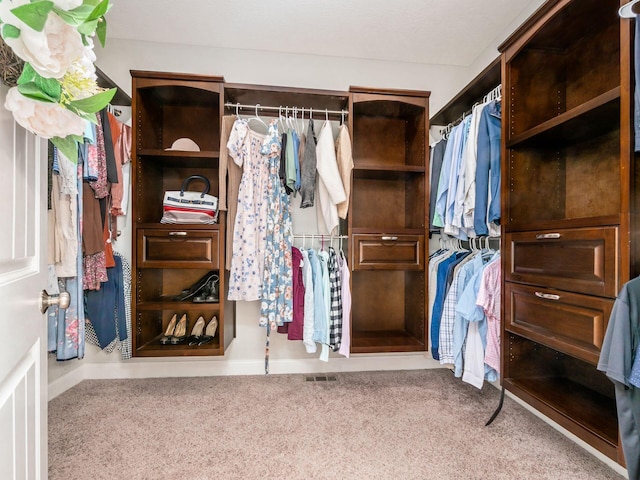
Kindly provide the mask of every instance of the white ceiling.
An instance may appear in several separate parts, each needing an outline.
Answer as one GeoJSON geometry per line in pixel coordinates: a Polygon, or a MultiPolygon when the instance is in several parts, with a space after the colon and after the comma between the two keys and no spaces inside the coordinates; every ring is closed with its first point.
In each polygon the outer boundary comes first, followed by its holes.
{"type": "Polygon", "coordinates": [[[250,0],[116,0],[108,15],[108,38],[218,47],[420,63],[468,66],[523,12],[531,1],[523,0],[250,0]]]}

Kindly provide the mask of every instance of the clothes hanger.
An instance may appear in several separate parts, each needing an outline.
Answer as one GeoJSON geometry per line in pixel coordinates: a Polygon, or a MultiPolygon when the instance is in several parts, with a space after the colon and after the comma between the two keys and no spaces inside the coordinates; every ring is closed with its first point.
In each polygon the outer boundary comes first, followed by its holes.
{"type": "Polygon", "coordinates": [[[636,15],[640,14],[640,3],[639,5],[640,0],[633,0],[620,7],[618,12],[620,17],[625,18],[636,18],[636,15]]]}
{"type": "Polygon", "coordinates": [[[282,114],[282,110],[283,108],[280,104],[278,111],[278,122],[280,129],[284,130],[284,117],[282,114]]]}
{"type": "Polygon", "coordinates": [[[292,108],[290,112],[289,107],[286,107],[286,126],[287,126],[289,130],[294,130],[292,117],[293,107],[292,108]]]}
{"type": "Polygon", "coordinates": [[[248,119],[249,124],[250,123],[252,119],[258,122],[265,127],[265,131],[269,129],[267,125],[262,118],[259,117],[258,110],[261,104],[256,104],[255,109],[255,116],[248,119]]]}

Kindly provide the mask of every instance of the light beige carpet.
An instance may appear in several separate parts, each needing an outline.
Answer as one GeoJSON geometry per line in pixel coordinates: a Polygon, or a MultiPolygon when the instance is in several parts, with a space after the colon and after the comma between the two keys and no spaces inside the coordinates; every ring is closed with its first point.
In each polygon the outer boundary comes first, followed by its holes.
{"type": "Polygon", "coordinates": [[[331,479],[335,480],[418,479],[527,479],[590,480],[623,478],[617,473],[507,397],[502,412],[490,427],[483,426],[498,404],[499,391],[490,385],[480,391],[456,379],[448,369],[438,370],[336,373],[336,381],[305,381],[305,375],[287,375],[84,381],[49,402],[49,480],[146,479],[224,480],[229,479],[331,479]]]}

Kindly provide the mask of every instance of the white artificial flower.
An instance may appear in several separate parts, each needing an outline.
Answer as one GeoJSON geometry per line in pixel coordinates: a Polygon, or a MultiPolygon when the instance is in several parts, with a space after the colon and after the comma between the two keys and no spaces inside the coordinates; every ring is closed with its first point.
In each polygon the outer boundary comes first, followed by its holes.
{"type": "Polygon", "coordinates": [[[61,78],[72,64],[84,54],[84,47],[80,33],[74,27],[64,22],[56,13],[49,13],[42,32],[35,31],[12,14],[9,10],[27,2],[23,0],[10,2],[6,0],[0,2],[0,17],[4,23],[8,23],[20,29],[20,35],[16,38],[4,38],[5,42],[10,46],[16,55],[26,62],[30,63],[37,73],[46,78],[61,78]]]}
{"type": "Polygon", "coordinates": [[[17,87],[13,87],[8,91],[5,102],[5,108],[13,113],[14,118],[22,127],[43,138],[48,139],[54,137],[58,137],[63,138],[69,135],[83,135],[85,127],[85,122],[83,119],[56,103],[44,102],[31,99],[24,96],[19,92],[17,87]]]}

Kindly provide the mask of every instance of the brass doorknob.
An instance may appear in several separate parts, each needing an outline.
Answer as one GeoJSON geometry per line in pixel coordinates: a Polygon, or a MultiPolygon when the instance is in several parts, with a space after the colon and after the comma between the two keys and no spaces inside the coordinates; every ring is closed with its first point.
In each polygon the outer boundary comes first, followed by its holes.
{"type": "Polygon", "coordinates": [[[59,294],[49,295],[46,290],[42,290],[40,295],[39,302],[41,313],[43,314],[47,311],[48,307],[53,305],[57,305],[61,308],[65,309],[69,306],[70,302],[70,296],[68,292],[62,292],[59,294]]]}

